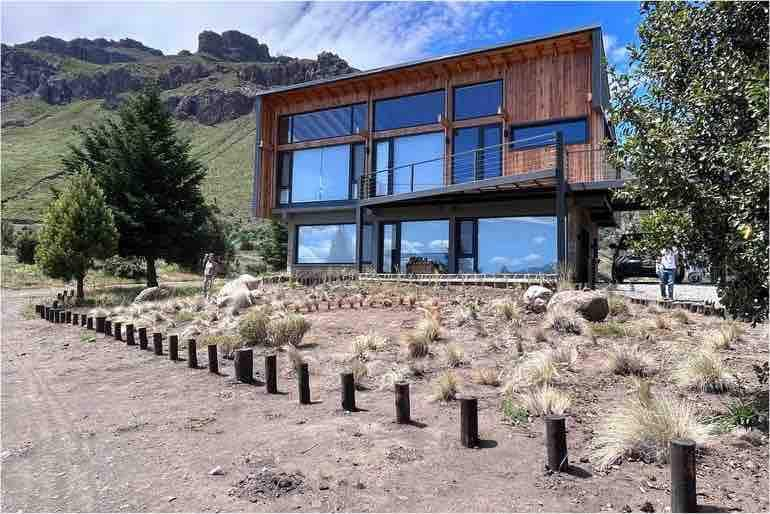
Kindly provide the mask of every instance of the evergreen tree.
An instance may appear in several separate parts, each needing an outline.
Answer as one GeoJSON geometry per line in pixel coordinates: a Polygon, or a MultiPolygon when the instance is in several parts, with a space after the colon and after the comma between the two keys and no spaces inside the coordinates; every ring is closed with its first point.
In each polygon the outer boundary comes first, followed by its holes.
{"type": "Polygon", "coordinates": [[[257,254],[272,270],[285,270],[287,263],[287,252],[288,232],[285,225],[275,220],[269,219],[261,222],[256,229],[256,238],[255,250],[257,254]]]}
{"type": "Polygon", "coordinates": [[[202,164],[190,155],[190,142],[177,136],[173,119],[163,103],[156,88],[150,88],[126,102],[119,112],[117,119],[110,119],[89,128],[77,128],[81,138],[80,146],[71,146],[71,154],[64,159],[65,168],[72,173],[84,164],[89,167],[106,195],[106,199],[114,214],[119,234],[118,253],[124,257],[136,256],[145,259],[148,286],[158,286],[156,260],[161,259],[187,266],[195,265],[201,254],[210,250],[205,246],[220,240],[219,224],[204,201],[200,186],[205,174],[202,164]]]}
{"type": "Polygon", "coordinates": [[[115,252],[118,235],[111,210],[106,204],[103,192],[85,167],[71,178],[65,190],[59,194],[49,206],[43,220],[43,226],[39,235],[39,242],[35,251],[35,261],[42,271],[49,276],[66,280],[77,279],[77,297],[82,299],[84,295],[83,287],[84,279],[89,269],[93,267],[94,259],[108,257],[115,252]]]}

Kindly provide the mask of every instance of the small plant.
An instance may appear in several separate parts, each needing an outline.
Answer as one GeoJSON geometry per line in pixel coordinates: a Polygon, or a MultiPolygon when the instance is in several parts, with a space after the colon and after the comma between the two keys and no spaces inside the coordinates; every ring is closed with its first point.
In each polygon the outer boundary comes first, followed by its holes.
{"type": "Polygon", "coordinates": [[[612,373],[620,375],[627,375],[646,376],[653,373],[654,360],[649,354],[640,349],[639,345],[619,344],[616,343],[611,346],[606,355],[606,366],[612,373]]]}
{"type": "Polygon", "coordinates": [[[178,322],[185,322],[192,321],[195,317],[193,313],[185,310],[186,311],[177,311],[174,316],[175,320],[178,322]]]}
{"type": "Polygon", "coordinates": [[[556,290],[559,291],[574,290],[576,287],[575,283],[573,279],[574,275],[574,271],[572,266],[568,264],[563,264],[559,268],[556,286],[556,290]]]}
{"type": "Polygon", "coordinates": [[[740,324],[736,321],[725,321],[719,326],[719,330],[727,341],[728,345],[739,340],[744,331],[740,324]]]}
{"type": "Polygon", "coordinates": [[[438,401],[444,401],[446,402],[455,399],[459,386],[459,382],[455,374],[448,370],[443,372],[434,383],[434,399],[438,401]]]}
{"type": "Polygon", "coordinates": [[[662,330],[670,330],[671,326],[669,320],[665,316],[661,314],[657,314],[655,317],[655,328],[662,330]]]}
{"type": "Polygon", "coordinates": [[[422,309],[424,317],[418,322],[416,330],[424,336],[428,341],[438,341],[441,337],[441,324],[440,315],[438,309],[434,308],[435,309],[422,309]]]}
{"type": "Polygon", "coordinates": [[[458,344],[454,343],[448,343],[445,348],[445,355],[448,366],[453,367],[459,367],[464,363],[465,355],[463,347],[458,344]]]}
{"type": "Polygon", "coordinates": [[[418,332],[408,332],[403,337],[403,341],[406,347],[409,357],[414,358],[421,358],[428,355],[430,348],[430,340],[426,338],[424,333],[418,332]]]}
{"type": "Polygon", "coordinates": [[[578,359],[578,354],[576,346],[572,344],[562,344],[553,349],[550,350],[552,360],[558,365],[566,369],[573,369],[578,359]]]}
{"type": "Polygon", "coordinates": [[[380,384],[380,388],[381,390],[393,388],[394,384],[406,382],[408,377],[410,373],[406,368],[401,367],[392,369],[387,372],[381,377],[380,384]]]}
{"type": "Polygon", "coordinates": [[[714,350],[724,350],[730,348],[730,340],[727,334],[720,330],[709,330],[703,337],[703,343],[705,347],[710,348],[714,350]]]}
{"type": "Polygon", "coordinates": [[[495,304],[495,309],[501,317],[507,321],[518,320],[521,316],[521,312],[519,307],[517,303],[509,299],[505,299],[495,304]]]}
{"type": "Polygon", "coordinates": [[[501,382],[500,377],[500,372],[495,368],[487,367],[485,368],[477,368],[473,370],[473,380],[476,384],[495,386],[499,386],[501,382]]]}
{"type": "Polygon", "coordinates": [[[417,300],[415,296],[413,295],[409,295],[408,298],[409,306],[412,308],[414,308],[417,300]]]}
{"type": "Polygon", "coordinates": [[[304,336],[312,325],[303,316],[296,314],[288,314],[285,316],[274,319],[269,322],[267,330],[268,338],[272,346],[281,346],[287,344],[295,347],[299,346],[304,336]]]}
{"type": "Polygon", "coordinates": [[[687,312],[682,309],[676,309],[671,313],[671,317],[678,322],[685,325],[690,323],[690,318],[687,312]]]}
{"type": "Polygon", "coordinates": [[[520,394],[516,395],[517,402],[530,414],[534,416],[538,416],[556,414],[564,414],[571,404],[571,399],[566,393],[562,392],[555,388],[548,385],[530,389],[520,394]]]}
{"type": "Polygon", "coordinates": [[[250,346],[267,343],[268,339],[268,328],[270,321],[269,313],[270,309],[268,305],[263,307],[259,307],[248,312],[241,320],[238,325],[239,333],[245,345],[250,346]]]}
{"type": "Polygon", "coordinates": [[[388,339],[371,331],[366,334],[357,336],[354,340],[353,345],[353,353],[357,355],[365,355],[367,351],[381,351],[388,343],[388,339]]]}
{"type": "Polygon", "coordinates": [[[540,386],[549,384],[559,376],[558,369],[553,360],[552,354],[548,351],[539,351],[531,354],[518,365],[514,370],[512,378],[504,387],[503,394],[510,394],[524,388],[540,386]]]}
{"type": "Polygon", "coordinates": [[[582,317],[574,311],[560,305],[556,305],[548,310],[545,320],[545,325],[563,334],[582,334],[584,323],[582,317]]]}
{"type": "Polygon", "coordinates": [[[221,356],[226,359],[232,359],[234,356],[234,351],[241,347],[239,339],[236,336],[220,334],[211,334],[202,338],[200,344],[204,347],[215,344],[221,356]]]}
{"type": "Polygon", "coordinates": [[[366,364],[359,360],[352,362],[351,369],[352,374],[353,372],[355,385],[360,388],[363,384],[363,380],[365,380],[368,376],[368,368],[366,364]]]}
{"type": "Polygon", "coordinates": [[[605,322],[593,323],[590,326],[590,332],[593,337],[603,337],[607,338],[628,337],[632,336],[636,334],[636,329],[628,323],[611,320],[605,322]]]}
{"type": "Polygon", "coordinates": [[[753,402],[737,399],[726,403],[727,413],[714,417],[714,421],[719,427],[721,432],[725,432],[729,431],[736,427],[749,428],[760,425],[763,421],[763,415],[757,411],[755,404],[753,402]]]}
{"type": "Polygon", "coordinates": [[[516,403],[510,396],[503,399],[501,408],[504,417],[512,424],[516,426],[527,424],[529,420],[529,413],[525,407],[516,403]]]}
{"type": "Polygon", "coordinates": [[[607,297],[609,308],[609,314],[614,317],[623,316],[628,316],[630,313],[630,309],[628,304],[624,296],[616,294],[609,294],[607,297]]]}
{"type": "Polygon", "coordinates": [[[737,385],[737,380],[733,372],[725,367],[721,358],[716,352],[711,349],[703,348],[688,356],[685,360],[674,372],[674,376],[679,386],[699,389],[705,392],[716,393],[722,393],[734,389],[737,385]]]}

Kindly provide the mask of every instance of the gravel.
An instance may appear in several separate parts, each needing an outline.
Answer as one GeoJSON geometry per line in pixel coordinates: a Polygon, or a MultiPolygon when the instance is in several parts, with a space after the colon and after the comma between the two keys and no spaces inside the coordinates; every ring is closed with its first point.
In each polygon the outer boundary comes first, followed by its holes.
{"type": "MultiPolygon", "coordinates": [[[[713,302],[719,307],[719,303],[716,286],[703,284],[683,284],[674,286],[674,300],[679,301],[704,302],[706,301],[713,302]]],[[[661,299],[659,283],[626,283],[622,284],[617,284],[610,289],[625,292],[628,296],[653,299],[661,299]]]]}

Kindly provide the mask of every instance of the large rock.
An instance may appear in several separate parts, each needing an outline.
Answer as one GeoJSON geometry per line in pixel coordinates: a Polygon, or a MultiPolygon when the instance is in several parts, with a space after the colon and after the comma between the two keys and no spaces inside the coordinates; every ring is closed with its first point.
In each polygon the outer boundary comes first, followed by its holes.
{"type": "Polygon", "coordinates": [[[595,291],[580,291],[570,290],[556,293],[550,300],[547,307],[550,310],[558,306],[573,310],[589,321],[596,322],[604,320],[609,315],[609,305],[605,295],[595,291]]]}
{"type": "Polygon", "coordinates": [[[217,297],[217,306],[221,308],[226,307],[233,309],[242,309],[250,307],[254,303],[251,291],[257,288],[261,281],[253,276],[244,273],[235,279],[228,282],[221,289],[217,297]]]}
{"type": "Polygon", "coordinates": [[[530,286],[524,294],[523,297],[523,302],[526,308],[534,312],[544,312],[548,302],[554,293],[549,289],[541,286],[530,286]]]}
{"type": "Polygon", "coordinates": [[[162,287],[153,287],[147,288],[141,291],[134,299],[134,303],[139,303],[151,301],[155,301],[163,299],[169,296],[171,291],[168,288],[160,286],[162,287]]]}

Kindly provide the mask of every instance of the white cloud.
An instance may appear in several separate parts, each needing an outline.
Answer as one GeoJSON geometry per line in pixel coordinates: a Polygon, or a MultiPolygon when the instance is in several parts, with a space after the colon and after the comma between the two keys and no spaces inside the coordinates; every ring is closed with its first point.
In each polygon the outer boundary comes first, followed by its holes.
{"type": "Polygon", "coordinates": [[[402,239],[401,244],[401,249],[402,253],[406,253],[410,254],[421,253],[425,246],[423,242],[417,241],[413,241],[402,239]]]}
{"type": "Polygon", "coordinates": [[[442,251],[447,251],[449,244],[448,240],[445,239],[441,240],[434,240],[429,243],[429,246],[431,250],[439,252],[442,251]]]}
{"type": "Polygon", "coordinates": [[[529,254],[523,258],[524,261],[531,264],[532,263],[539,261],[543,259],[542,255],[534,253],[529,254]]]}
{"type": "Polygon", "coordinates": [[[537,236],[533,238],[532,241],[535,245],[539,245],[543,244],[546,240],[546,238],[542,236],[537,236]]]}
{"type": "Polygon", "coordinates": [[[603,42],[606,58],[609,63],[616,66],[623,66],[627,64],[628,55],[629,53],[624,44],[619,43],[616,36],[609,34],[605,34],[603,37],[603,42]]]}

